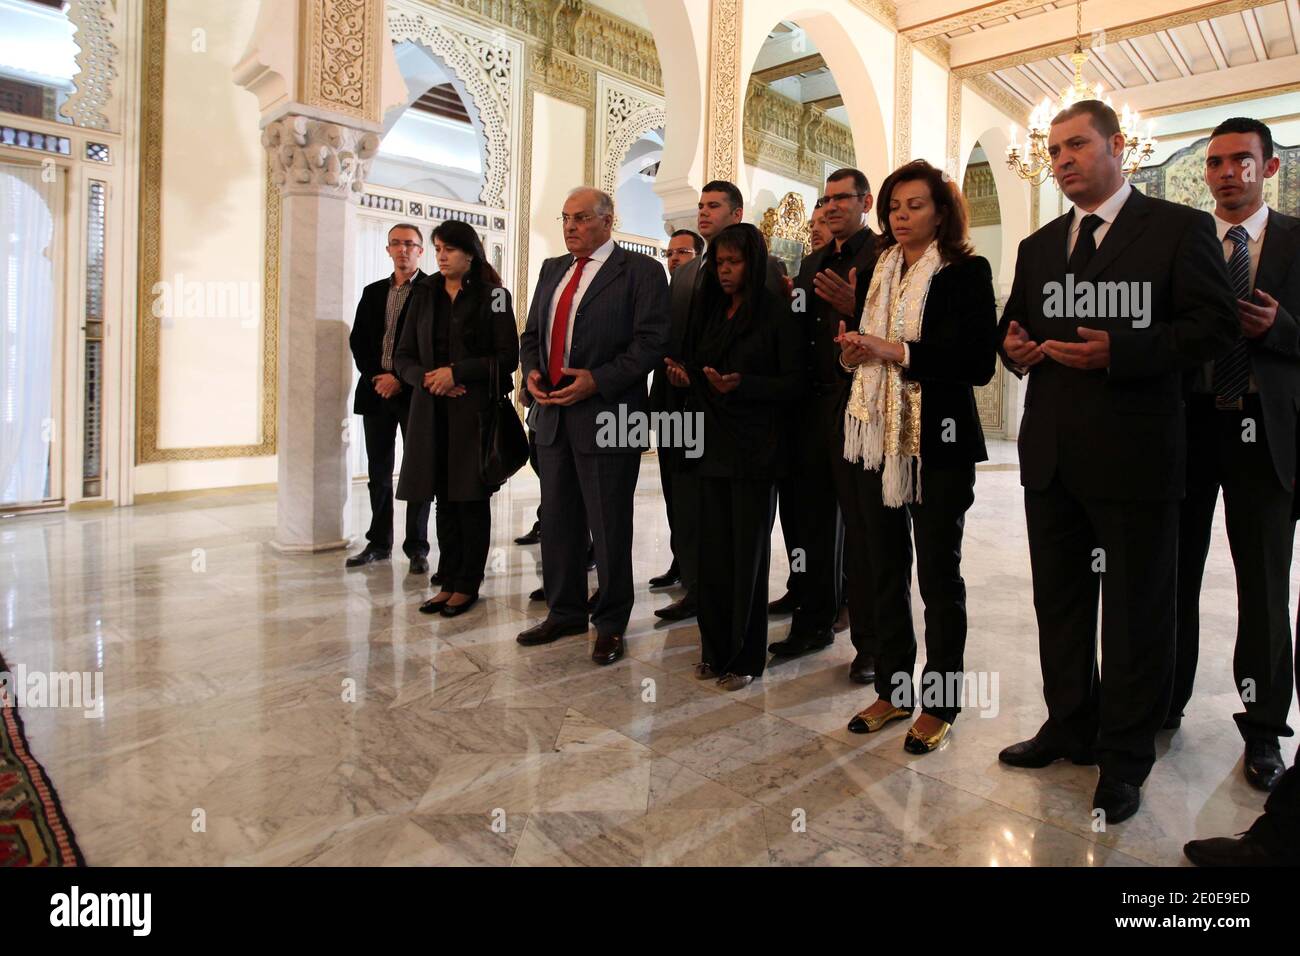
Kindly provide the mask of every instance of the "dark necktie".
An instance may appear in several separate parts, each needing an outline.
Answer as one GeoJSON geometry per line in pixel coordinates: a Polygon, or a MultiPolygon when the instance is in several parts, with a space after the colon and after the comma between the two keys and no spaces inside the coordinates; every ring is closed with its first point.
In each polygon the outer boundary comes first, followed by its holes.
{"type": "Polygon", "coordinates": [[[567,337],[567,332],[575,294],[585,265],[591,259],[584,257],[577,259],[576,268],[561,294],[553,320],[548,366],[549,377],[553,386],[562,378],[562,369],[564,365],[564,354],[567,337]]]}
{"type": "Polygon", "coordinates": [[[1081,221],[1074,248],[1068,260],[1067,271],[1077,278],[1083,274],[1088,263],[1096,251],[1094,232],[1103,222],[1102,218],[1094,214],[1087,214],[1081,221]]]}
{"type": "MultiPolygon", "coordinates": [[[[1243,338],[1238,338],[1237,342],[1227,354],[1214,362],[1212,389],[1221,405],[1234,403],[1246,393],[1249,385],[1250,363],[1247,341],[1243,338]]],[[[1235,244],[1227,264],[1230,281],[1236,298],[1249,301],[1251,292],[1250,263],[1247,232],[1241,225],[1235,225],[1228,230],[1226,237],[1235,244]]]]}

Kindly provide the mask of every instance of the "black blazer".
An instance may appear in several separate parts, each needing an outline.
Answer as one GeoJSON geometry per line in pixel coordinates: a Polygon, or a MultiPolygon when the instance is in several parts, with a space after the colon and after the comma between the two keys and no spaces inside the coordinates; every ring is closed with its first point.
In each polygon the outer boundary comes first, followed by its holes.
{"type": "MultiPolygon", "coordinates": [[[[632,447],[601,448],[596,444],[600,414],[608,412],[618,418],[620,406],[626,406],[626,413],[644,412],[647,398],[646,376],[663,361],[668,337],[668,287],[663,266],[657,260],[616,245],[575,308],[569,367],[590,369],[599,390],[592,397],[569,406],[543,406],[535,403],[529,408],[528,423],[540,445],[553,445],[562,417],[568,439],[580,454],[639,452],[643,449],[632,447]]],[[[552,295],[575,257],[567,254],[545,260],[540,270],[524,331],[520,338],[520,364],[525,382],[534,369],[546,377],[550,344],[545,333],[552,295]]]]}
{"type": "MultiPolygon", "coordinates": [[[[920,443],[921,467],[960,467],[987,460],[988,455],[972,388],[989,383],[996,369],[996,301],[990,264],[984,257],[974,256],[948,264],[932,277],[925,303],[920,340],[908,344],[909,364],[903,371],[904,377],[922,384],[920,443]]],[[[871,281],[858,274],[859,291],[871,281]]],[[[847,382],[853,376],[840,370],[847,382]]]]}
{"type": "Polygon", "coordinates": [[[1297,465],[1297,427],[1300,420],[1300,305],[1300,219],[1270,210],[1256,272],[1255,288],[1265,291],[1278,301],[1279,308],[1273,325],[1265,335],[1248,341],[1251,369],[1258,386],[1264,430],[1277,475],[1285,490],[1294,490],[1297,465]]]}
{"type": "Polygon", "coordinates": [[[1033,340],[1081,341],[1075,330],[1079,325],[1110,332],[1110,368],[1080,371],[1046,358],[1030,369],[1019,439],[1021,485],[1032,490],[1045,490],[1058,472],[1066,487],[1079,497],[1119,500],[1168,500],[1184,495],[1186,446],[1182,372],[1224,354],[1237,336],[1238,322],[1221,246],[1210,214],[1144,195],[1134,188],[1078,281],[1149,283],[1149,325],[1136,328],[1131,318],[1084,318],[1048,316],[1049,283],[1064,284],[1072,210],[1020,242],[1013,285],[996,338],[1004,361],[1014,374],[1022,374],[1001,350],[1009,322],[1015,319],[1033,340]]]}
{"type": "MultiPolygon", "coordinates": [[[[384,372],[381,364],[387,300],[391,276],[367,285],[362,292],[349,338],[349,345],[360,375],[354,395],[353,412],[360,415],[379,414],[387,409],[395,411],[402,417],[406,416],[412,392],[406,384],[390,399],[381,398],[374,390],[373,379],[384,372]]],[[[410,303],[409,296],[397,320],[394,341],[394,355],[401,339],[410,303]]],[[[428,277],[418,270],[412,280],[413,286],[428,277]]]]}
{"type": "MultiPolygon", "coordinates": [[[[761,307],[713,367],[722,374],[740,372],[741,380],[733,391],[724,395],[714,390],[700,370],[703,364],[696,354],[699,328],[688,329],[684,363],[692,379],[688,388],[672,387],[683,394],[682,408],[687,412],[703,412],[702,457],[695,459],[683,458],[683,467],[704,476],[773,481],[787,473],[789,454],[786,406],[801,397],[806,387],[804,346],[791,315],[789,297],[766,290],[761,307]]],[[[702,309],[692,315],[693,327],[703,320],[702,309]]]]}
{"type": "Polygon", "coordinates": [[[850,260],[834,263],[834,271],[847,281],[850,269],[856,268],[855,309],[852,315],[837,313],[815,293],[814,280],[816,274],[827,268],[825,261],[834,248],[833,241],[802,260],[798,275],[795,280],[796,301],[802,301],[803,307],[795,316],[799,323],[803,339],[809,346],[806,352],[809,381],[817,381],[819,376],[817,350],[825,350],[826,354],[834,353],[833,364],[836,371],[842,371],[838,362],[840,347],[831,340],[838,334],[838,323],[844,320],[847,330],[856,330],[867,295],[878,252],[879,237],[869,228],[865,227],[848,241],[860,244],[850,260]]]}
{"type": "Polygon", "coordinates": [[[401,470],[395,497],[404,501],[434,501],[439,453],[447,453],[447,501],[466,501],[486,499],[496,488],[483,485],[480,476],[480,415],[492,408],[496,399],[509,392],[519,355],[512,300],[507,289],[465,286],[451,306],[442,291],[444,279],[440,274],[427,277],[413,288],[407,303],[407,321],[394,357],[399,376],[412,392],[401,470]],[[434,397],[423,386],[424,372],[451,364],[455,383],[466,387],[466,394],[457,398],[434,397]],[[447,354],[438,354],[435,337],[436,322],[448,322],[447,354]],[[444,402],[446,435],[439,434],[436,405],[444,402]],[[488,380],[489,358],[497,361],[497,381],[488,380]]]}

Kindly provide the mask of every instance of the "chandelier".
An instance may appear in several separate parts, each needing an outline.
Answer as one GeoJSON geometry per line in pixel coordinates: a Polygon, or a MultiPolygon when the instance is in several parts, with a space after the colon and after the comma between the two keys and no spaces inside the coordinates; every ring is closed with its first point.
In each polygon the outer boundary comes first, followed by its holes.
{"type": "MultiPolygon", "coordinates": [[[[1081,100],[1090,99],[1101,100],[1113,108],[1109,97],[1103,98],[1100,82],[1090,89],[1083,78],[1082,67],[1089,59],[1089,53],[1083,50],[1081,20],[1081,0],[1076,0],[1076,45],[1070,59],[1074,66],[1073,85],[1062,90],[1055,104],[1046,98],[1031,112],[1024,146],[1017,143],[1017,127],[1012,125],[1006,160],[1008,167],[1022,178],[1037,186],[1045,182],[1051,174],[1052,164],[1048,149],[1048,136],[1052,117],[1081,100]]],[[[1123,172],[1127,175],[1133,174],[1153,153],[1157,142],[1152,135],[1152,124],[1148,120],[1145,137],[1139,134],[1140,115],[1124,104],[1119,116],[1121,131],[1124,137],[1123,172]]]]}

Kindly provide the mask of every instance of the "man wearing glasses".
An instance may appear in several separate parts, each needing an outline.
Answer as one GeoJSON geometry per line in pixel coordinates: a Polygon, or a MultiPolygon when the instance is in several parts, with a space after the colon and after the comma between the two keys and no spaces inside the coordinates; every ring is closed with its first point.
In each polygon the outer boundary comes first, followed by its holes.
{"type": "MultiPolygon", "coordinates": [[[[366,286],[359,302],[349,341],[359,375],[352,412],[362,416],[368,463],[368,487],[372,516],[365,549],[346,560],[349,568],[389,559],[393,540],[393,483],[396,435],[399,428],[405,436],[411,392],[394,374],[393,353],[401,335],[411,286],[425,276],[417,267],[423,250],[422,234],[417,226],[400,222],[389,230],[386,250],[395,267],[391,276],[366,286]]],[[[410,560],[410,574],[427,573],[429,502],[408,502],[403,550],[410,560]]]]}
{"type": "MultiPolygon", "coordinates": [[[[849,385],[838,370],[840,324],[856,330],[874,269],[877,237],[863,222],[873,203],[868,180],[860,170],[845,168],[830,173],[818,209],[832,240],[803,260],[795,285],[794,315],[802,324],[808,346],[810,392],[792,417],[793,468],[779,489],[783,533],[792,568],[789,593],[768,607],[772,613],[794,612],[789,636],[769,648],[776,657],[793,658],[830,646],[842,598],[841,581],[846,559],[844,524],[837,501],[838,471],[844,466],[841,424],[849,385]],[[798,559],[804,570],[795,571],[798,559]]],[[[847,577],[858,582],[850,609],[851,637],[857,653],[850,667],[850,679],[864,684],[874,679],[870,605],[866,603],[864,558],[854,538],[847,546],[847,577]]]]}

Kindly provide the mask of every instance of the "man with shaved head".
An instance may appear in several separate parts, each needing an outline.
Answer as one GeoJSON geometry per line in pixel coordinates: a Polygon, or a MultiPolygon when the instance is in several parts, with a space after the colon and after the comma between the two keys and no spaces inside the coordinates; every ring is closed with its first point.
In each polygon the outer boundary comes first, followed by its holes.
{"type": "Polygon", "coordinates": [[[588,532],[595,549],[599,596],[591,615],[597,634],[592,660],[599,664],[612,664],[624,655],[624,635],[633,603],[632,560],[633,500],[642,452],[649,442],[631,432],[609,441],[610,421],[628,421],[645,414],[647,378],[665,356],[668,334],[668,288],[662,265],[653,258],[622,248],[612,240],[613,202],[605,192],[585,187],[571,191],[560,216],[567,253],[542,262],[521,344],[521,371],[533,401],[528,421],[535,434],[540,468],[543,588],[548,606],[548,618],[518,635],[518,642],[529,647],[588,631],[587,558],[588,532]]]}

